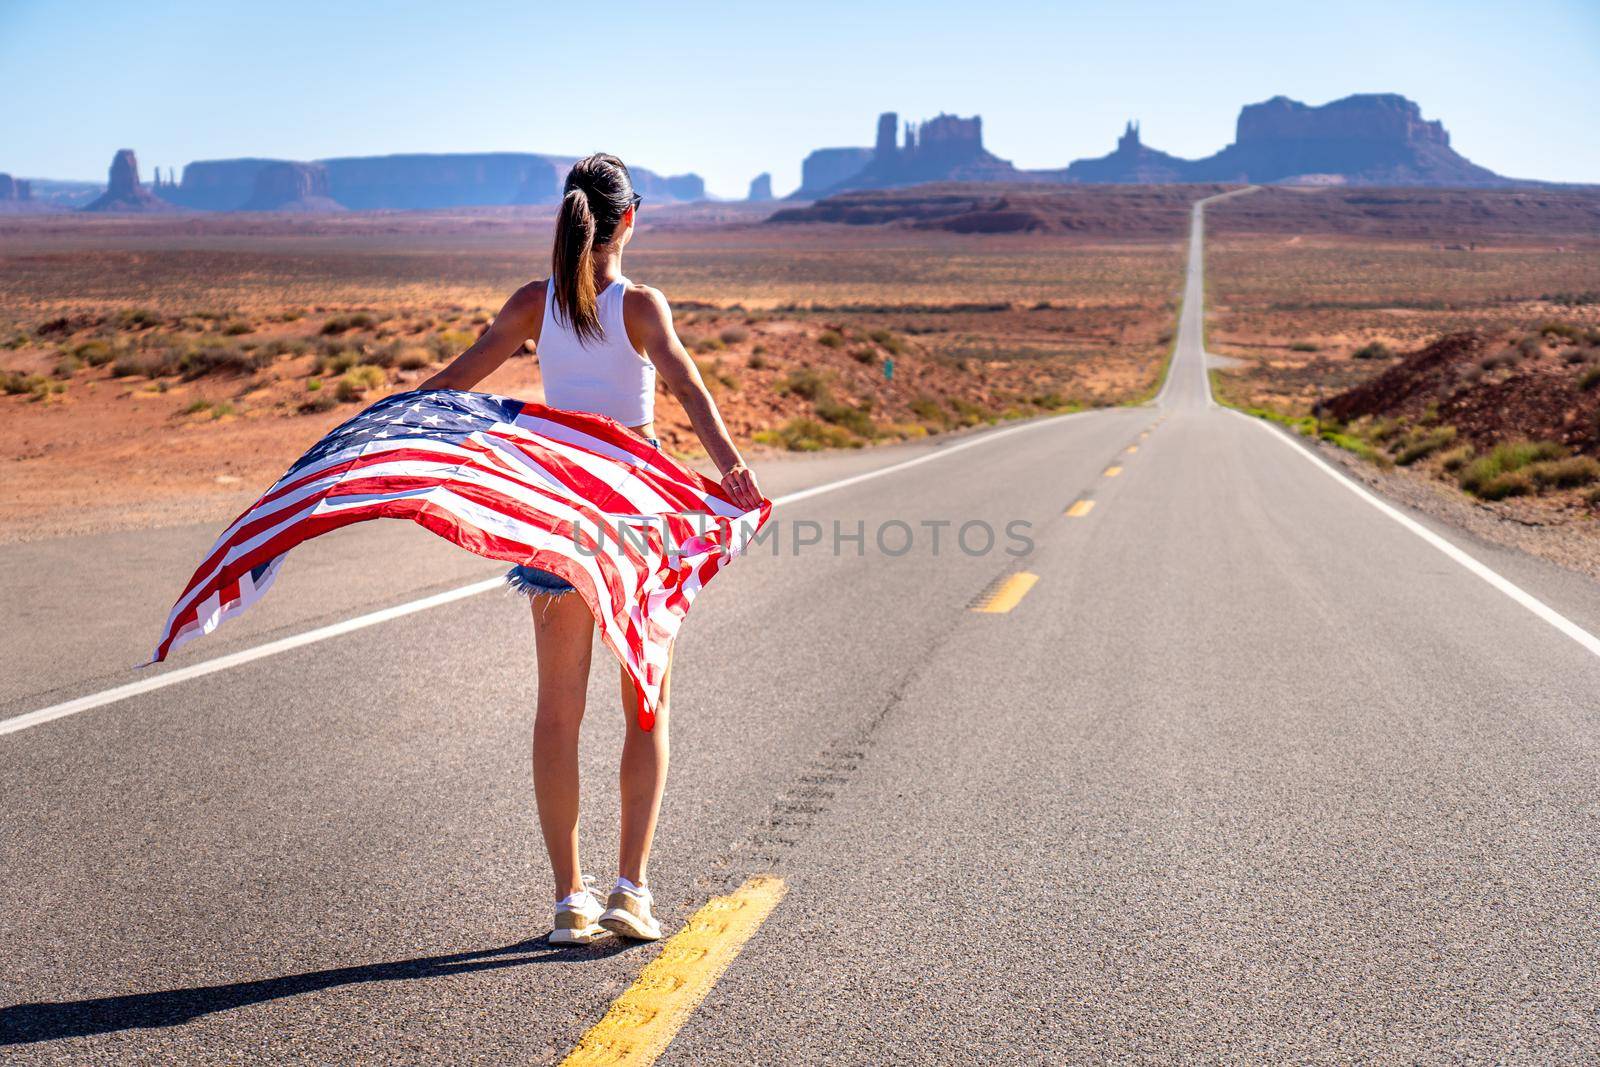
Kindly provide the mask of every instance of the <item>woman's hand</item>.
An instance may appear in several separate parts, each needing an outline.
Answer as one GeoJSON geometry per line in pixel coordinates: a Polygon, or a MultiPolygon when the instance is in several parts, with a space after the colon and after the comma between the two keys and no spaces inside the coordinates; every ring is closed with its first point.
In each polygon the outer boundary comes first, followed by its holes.
{"type": "Polygon", "coordinates": [[[746,465],[741,462],[728,470],[722,478],[721,487],[735,505],[747,511],[754,510],[760,506],[763,498],[753,473],[746,465]]]}

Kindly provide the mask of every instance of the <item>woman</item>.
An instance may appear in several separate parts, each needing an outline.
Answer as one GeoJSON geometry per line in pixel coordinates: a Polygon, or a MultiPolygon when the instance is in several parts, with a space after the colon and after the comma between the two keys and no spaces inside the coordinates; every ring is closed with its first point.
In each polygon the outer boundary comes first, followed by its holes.
{"type": "MultiPolygon", "coordinates": [[[[668,302],[659,291],[630,282],[622,273],[622,254],[634,232],[641,197],[634,193],[628,169],[614,156],[597,154],[576,162],[567,176],[555,233],[551,278],[525,285],[510,297],[486,333],[422,388],[472,389],[529,339],[536,346],[548,406],[610,416],[658,447],[652,415],[657,373],[678,399],[722,477],[721,485],[733,503],[748,510],[760,506],[761,496],[691,358],[676,335],[668,302]]],[[[621,760],[621,817],[618,879],[603,908],[592,895],[581,872],[577,836],[579,816],[578,746],[595,624],[571,585],[551,573],[521,565],[508,572],[508,582],[532,598],[538,665],[538,692],[532,763],[537,808],[555,879],[555,919],[551,942],[584,945],[609,932],[646,941],[660,938],[660,927],[652,915],[646,868],[668,767],[670,659],[653,730],[639,727],[635,691],[625,672],[621,677],[622,708],[627,730],[621,760]]]]}

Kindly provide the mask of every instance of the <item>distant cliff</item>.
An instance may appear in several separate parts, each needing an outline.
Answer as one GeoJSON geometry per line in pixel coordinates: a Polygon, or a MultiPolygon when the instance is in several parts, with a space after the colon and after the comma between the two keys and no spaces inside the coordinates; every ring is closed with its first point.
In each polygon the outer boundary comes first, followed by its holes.
{"type": "Polygon", "coordinates": [[[861,172],[873,158],[874,150],[869,147],[835,147],[813,150],[802,162],[802,185],[788,199],[809,200],[824,196],[861,172]]]}
{"type": "Polygon", "coordinates": [[[245,211],[271,211],[324,214],[346,210],[329,196],[329,183],[326,168],[316,164],[276,162],[259,169],[251,198],[241,207],[245,211]]]}
{"type": "Polygon", "coordinates": [[[1035,172],[1035,178],[1070,182],[1162,184],[1187,182],[1186,169],[1191,166],[1190,162],[1143,145],[1137,123],[1129,122],[1114,151],[1107,156],[1075,161],[1062,171],[1053,172],[1047,171],[1035,172]]]}
{"type": "Polygon", "coordinates": [[[818,150],[807,157],[802,166],[802,186],[788,199],[815,199],[846,190],[892,188],[931,182],[976,182],[1028,180],[1012,164],[989,153],[982,145],[981,117],[963,118],[945,113],[918,125],[906,124],[901,144],[898,114],[891,112],[880,114],[874,148],[839,148],[818,150]]]}
{"type": "Polygon", "coordinates": [[[1423,120],[1419,105],[1398,94],[1353,95],[1315,108],[1281,96],[1241,109],[1235,142],[1213,156],[1191,163],[1187,180],[1239,180],[1257,183],[1328,180],[1358,184],[1476,186],[1506,184],[1508,180],[1467,160],[1452,149],[1442,122],[1423,120]]]}
{"type": "Polygon", "coordinates": [[[1490,186],[1516,183],[1465,159],[1453,149],[1441,122],[1424,120],[1418,104],[1397,94],[1364,94],[1313,107],[1280,96],[1241,109],[1234,143],[1205,159],[1187,160],[1142,144],[1138,125],[1130,121],[1110,155],[1076,161],[1060,169],[1021,171],[985,150],[981,140],[981,119],[942,115],[915,128],[906,126],[904,143],[898,145],[895,113],[880,115],[876,144],[872,149],[822,149],[805,159],[802,188],[790,198],[812,200],[841,192],[950,181],[1136,184],[1211,183],[1490,186]]]}
{"type": "MultiPolygon", "coordinates": [[[[207,211],[259,210],[256,192],[262,173],[272,167],[278,181],[303,172],[284,171],[285,167],[317,167],[326,177],[326,192],[314,194],[331,200],[335,206],[358,210],[383,209],[421,210],[474,206],[554,203],[558,198],[560,182],[575,158],[526,153],[452,153],[333,158],[307,163],[259,158],[199,161],[186,165],[180,185],[161,187],[160,196],[180,206],[207,211]]],[[[664,177],[644,168],[631,169],[638,191],[654,202],[704,200],[704,181],[696,174],[664,177]]]]}

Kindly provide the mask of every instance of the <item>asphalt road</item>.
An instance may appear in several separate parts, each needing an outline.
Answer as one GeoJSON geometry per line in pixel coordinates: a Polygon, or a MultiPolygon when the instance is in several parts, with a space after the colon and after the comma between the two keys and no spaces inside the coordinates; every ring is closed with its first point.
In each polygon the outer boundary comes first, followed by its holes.
{"type": "MultiPolygon", "coordinates": [[[[730,567],[697,603],[678,652],[672,775],[651,879],[668,927],[754,873],[778,873],[788,892],[665,1052],[669,1064],[1317,1060],[1592,1062],[1600,1053],[1600,656],[1325,471],[1286,435],[1210,404],[1201,339],[1201,276],[1191,268],[1176,356],[1158,405],[1053,419],[996,436],[770,465],[768,489],[783,493],[921,457],[937,457],[781,507],[779,546],[730,567]],[[977,598],[1016,572],[1038,577],[1010,612],[974,613],[977,598]],[[979,519],[1000,533],[993,552],[963,553],[956,529],[979,519]],[[1005,555],[1009,522],[1030,523],[1031,554],[1005,555]],[[833,523],[867,538],[831,551],[833,523]],[[823,544],[793,553],[810,521],[823,544]]],[[[0,737],[0,1054],[24,1062],[557,1062],[660,950],[654,947],[546,948],[547,882],[526,776],[534,671],[526,607],[488,592],[0,737]]],[[[183,528],[0,548],[8,622],[0,685],[0,720],[126,682],[212,529],[183,528]]],[[[262,606],[185,651],[176,667],[480,579],[496,570],[407,526],[374,524],[299,549],[262,606]]],[[[588,865],[606,881],[615,847],[615,674],[596,669],[583,759],[588,865]]],[[[1600,586],[1413,516],[1584,634],[1600,631],[1600,586]]]]}

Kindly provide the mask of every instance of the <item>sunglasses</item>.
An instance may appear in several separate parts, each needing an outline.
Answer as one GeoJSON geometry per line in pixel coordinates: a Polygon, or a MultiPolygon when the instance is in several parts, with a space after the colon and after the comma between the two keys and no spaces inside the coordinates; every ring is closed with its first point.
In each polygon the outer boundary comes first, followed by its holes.
{"type": "Polygon", "coordinates": [[[643,197],[636,193],[631,196],[631,205],[632,209],[637,210],[642,203],[643,197]]]}

